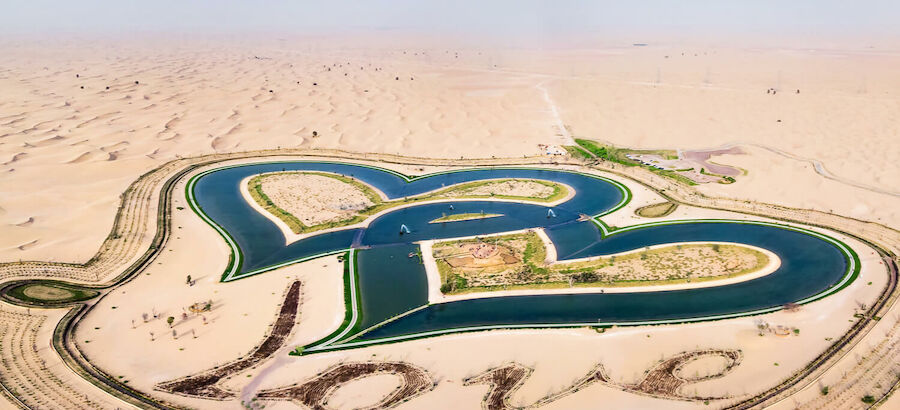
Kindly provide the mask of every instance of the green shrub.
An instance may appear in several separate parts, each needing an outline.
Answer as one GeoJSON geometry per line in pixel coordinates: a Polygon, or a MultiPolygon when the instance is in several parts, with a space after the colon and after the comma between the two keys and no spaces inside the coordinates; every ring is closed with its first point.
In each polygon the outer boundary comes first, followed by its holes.
{"type": "Polygon", "coordinates": [[[582,272],[571,276],[576,282],[585,283],[590,283],[599,281],[599,276],[593,272],[582,272]]]}
{"type": "Polygon", "coordinates": [[[562,147],[574,158],[579,159],[589,159],[593,157],[581,148],[576,146],[566,146],[562,147]]]}

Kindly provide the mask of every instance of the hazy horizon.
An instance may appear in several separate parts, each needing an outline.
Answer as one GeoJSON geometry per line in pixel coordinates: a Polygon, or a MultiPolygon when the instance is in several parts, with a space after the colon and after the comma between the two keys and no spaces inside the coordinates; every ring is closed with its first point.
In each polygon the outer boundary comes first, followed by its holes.
{"type": "Polygon", "coordinates": [[[10,4],[0,16],[0,32],[13,36],[65,37],[71,35],[127,37],[163,33],[216,35],[270,34],[293,35],[333,35],[376,32],[432,36],[449,40],[519,44],[601,40],[661,42],[686,40],[721,41],[737,40],[749,44],[785,43],[800,46],[820,44],[896,45],[900,40],[900,4],[888,1],[845,2],[841,1],[700,1],[669,2],[660,0],[634,2],[528,1],[458,2],[421,2],[410,0],[362,2],[358,1],[281,3],[273,1],[243,2],[234,0],[185,2],[167,0],[145,3],[93,0],[76,2],[35,1],[10,4]]]}

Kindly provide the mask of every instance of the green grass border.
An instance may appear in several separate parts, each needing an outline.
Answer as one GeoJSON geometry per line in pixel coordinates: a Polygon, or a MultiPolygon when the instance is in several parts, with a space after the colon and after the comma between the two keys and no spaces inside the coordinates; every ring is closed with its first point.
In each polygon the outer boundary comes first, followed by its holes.
{"type": "MultiPolygon", "coordinates": [[[[332,343],[338,342],[358,326],[363,317],[363,313],[360,308],[361,304],[361,293],[357,274],[358,270],[358,259],[355,250],[351,249],[344,254],[343,288],[345,313],[343,321],[333,332],[314,342],[302,346],[302,352],[315,352],[318,345],[328,345],[332,343]]],[[[300,355],[294,350],[289,354],[294,355],[300,355]]]]}
{"type": "Polygon", "coordinates": [[[668,201],[662,202],[646,205],[636,209],[634,212],[637,216],[644,218],[661,218],[669,215],[675,211],[680,206],[676,203],[668,201]],[[652,207],[658,207],[664,205],[668,205],[667,209],[662,213],[658,215],[652,216],[644,215],[640,213],[652,207]]]}
{"type": "Polygon", "coordinates": [[[589,160],[595,158],[591,154],[584,150],[581,146],[577,145],[567,145],[562,147],[574,158],[582,160],[589,160]]]}
{"type": "Polygon", "coordinates": [[[344,227],[361,222],[369,216],[367,212],[377,208],[385,202],[373,188],[351,177],[331,172],[309,171],[278,171],[269,173],[258,174],[250,178],[247,184],[247,189],[252,199],[261,207],[287,225],[294,234],[305,234],[328,229],[344,227]],[[374,204],[359,214],[342,220],[321,223],[313,225],[305,225],[295,216],[289,212],[277,206],[262,189],[262,178],[284,174],[315,175],[330,178],[351,185],[360,191],[374,204]]]}

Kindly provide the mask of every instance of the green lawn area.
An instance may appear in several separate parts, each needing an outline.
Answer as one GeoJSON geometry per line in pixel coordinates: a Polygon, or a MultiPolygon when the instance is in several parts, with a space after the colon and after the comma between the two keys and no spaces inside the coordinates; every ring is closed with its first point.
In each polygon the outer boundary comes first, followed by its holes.
{"type": "Polygon", "coordinates": [[[62,282],[48,280],[46,281],[38,281],[26,283],[12,288],[7,291],[7,296],[24,302],[39,305],[48,305],[63,304],[91,299],[100,293],[96,290],[67,284],[62,282]]]}
{"type": "Polygon", "coordinates": [[[585,160],[594,158],[586,151],[578,146],[565,146],[563,147],[573,158],[585,160]]]}

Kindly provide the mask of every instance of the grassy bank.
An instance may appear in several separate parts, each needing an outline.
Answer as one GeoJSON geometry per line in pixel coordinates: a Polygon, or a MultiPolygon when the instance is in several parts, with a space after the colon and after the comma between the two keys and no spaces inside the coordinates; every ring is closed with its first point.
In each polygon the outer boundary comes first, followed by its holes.
{"type": "Polygon", "coordinates": [[[593,158],[593,156],[579,146],[564,146],[563,148],[574,158],[582,160],[588,160],[593,158]]]}

